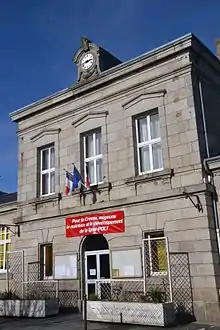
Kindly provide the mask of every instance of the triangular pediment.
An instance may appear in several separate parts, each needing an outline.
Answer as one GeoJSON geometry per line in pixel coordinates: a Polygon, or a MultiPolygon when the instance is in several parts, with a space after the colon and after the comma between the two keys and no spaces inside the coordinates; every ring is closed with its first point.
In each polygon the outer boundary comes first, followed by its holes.
{"type": "Polygon", "coordinates": [[[81,116],[73,122],[72,123],[72,124],[75,128],[81,125],[85,122],[91,119],[106,117],[108,115],[108,111],[91,111],[81,116]]]}
{"type": "Polygon", "coordinates": [[[145,92],[141,93],[130,99],[130,100],[123,104],[123,108],[126,109],[127,109],[133,106],[138,103],[147,99],[158,98],[164,97],[165,93],[166,95],[166,90],[159,90],[157,91],[145,92]]]}
{"type": "Polygon", "coordinates": [[[38,140],[44,136],[46,135],[50,135],[59,134],[61,130],[62,129],[59,128],[55,129],[45,129],[40,132],[32,137],[31,138],[32,141],[34,142],[38,140]]]}

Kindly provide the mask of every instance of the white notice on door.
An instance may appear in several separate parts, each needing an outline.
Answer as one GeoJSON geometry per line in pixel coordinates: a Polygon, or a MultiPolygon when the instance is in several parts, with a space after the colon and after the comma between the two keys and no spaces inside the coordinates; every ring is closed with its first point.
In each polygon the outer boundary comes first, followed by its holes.
{"type": "Polygon", "coordinates": [[[96,269],[90,269],[90,276],[96,276],[96,269]]]}

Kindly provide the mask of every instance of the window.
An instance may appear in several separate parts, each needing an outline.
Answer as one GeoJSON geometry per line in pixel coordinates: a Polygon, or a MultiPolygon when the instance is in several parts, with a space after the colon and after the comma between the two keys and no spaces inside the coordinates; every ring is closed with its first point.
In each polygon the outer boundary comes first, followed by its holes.
{"type": "Polygon", "coordinates": [[[139,175],[143,174],[156,171],[163,169],[163,165],[161,145],[160,128],[159,120],[159,116],[157,112],[153,112],[146,115],[138,117],[135,121],[136,132],[137,148],[138,169],[139,175]]]}
{"type": "Polygon", "coordinates": [[[103,182],[103,161],[102,148],[101,131],[93,131],[83,136],[84,162],[84,170],[85,182],[89,181],[89,185],[96,185],[103,182]]]}
{"type": "Polygon", "coordinates": [[[52,276],[53,274],[53,250],[52,243],[50,243],[46,244],[40,245],[40,276],[41,280],[45,279],[52,276]]]}
{"type": "Polygon", "coordinates": [[[112,251],[111,254],[112,278],[130,278],[141,277],[143,276],[142,267],[141,249],[129,249],[127,250],[120,250],[112,251]]]}
{"type": "Polygon", "coordinates": [[[55,150],[54,146],[49,146],[51,147],[44,148],[40,150],[40,195],[43,196],[49,195],[55,193],[55,150]]]}
{"type": "Polygon", "coordinates": [[[146,258],[150,261],[149,262],[148,266],[150,271],[150,275],[165,275],[167,272],[167,250],[166,245],[167,247],[166,241],[166,237],[164,237],[164,233],[162,232],[157,232],[155,233],[145,234],[145,238],[147,239],[148,245],[148,250],[149,258],[146,258]]]}
{"type": "Polygon", "coordinates": [[[11,241],[10,240],[10,234],[9,229],[5,227],[1,227],[0,230],[0,272],[5,272],[7,268],[6,269],[7,259],[7,254],[10,250],[11,241]]]}
{"type": "Polygon", "coordinates": [[[77,279],[78,274],[77,261],[77,254],[73,254],[71,255],[56,255],[54,259],[54,274],[56,279],[77,279]]]}

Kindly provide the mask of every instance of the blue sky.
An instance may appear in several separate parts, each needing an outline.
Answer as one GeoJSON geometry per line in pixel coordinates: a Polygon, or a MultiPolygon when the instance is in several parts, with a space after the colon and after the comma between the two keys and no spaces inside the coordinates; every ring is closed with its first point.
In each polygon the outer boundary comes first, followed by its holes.
{"type": "Polygon", "coordinates": [[[192,0],[179,1],[169,0],[112,0],[108,1],[102,0],[41,0],[33,1],[27,0],[1,0],[0,7],[0,148],[1,155],[0,170],[0,190],[13,191],[17,190],[17,151],[16,124],[10,123],[9,113],[23,106],[73,84],[76,80],[76,67],[72,61],[72,56],[79,46],[81,36],[85,35],[96,43],[102,46],[124,61],[137,56],[189,32],[195,34],[215,53],[215,39],[220,36],[219,14],[220,10],[220,0],[192,0]]]}

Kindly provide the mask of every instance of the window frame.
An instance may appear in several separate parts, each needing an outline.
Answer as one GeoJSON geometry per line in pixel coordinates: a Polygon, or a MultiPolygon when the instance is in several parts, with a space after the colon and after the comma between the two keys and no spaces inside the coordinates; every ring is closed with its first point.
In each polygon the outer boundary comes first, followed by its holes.
{"type": "Polygon", "coordinates": [[[167,243],[167,239],[162,231],[157,231],[159,232],[149,232],[144,234],[145,240],[149,241],[148,242],[149,260],[150,269],[149,270],[150,276],[166,276],[168,273],[168,258],[167,243]],[[151,241],[156,239],[157,240],[164,240],[165,242],[166,261],[167,269],[166,271],[153,271],[153,267],[152,252],[151,241]]]}
{"type": "Polygon", "coordinates": [[[48,280],[53,279],[54,272],[54,268],[53,251],[53,243],[49,242],[50,243],[44,243],[39,245],[39,251],[40,269],[40,280],[48,280]],[[46,247],[49,246],[51,247],[51,261],[52,259],[51,272],[52,274],[48,276],[46,274],[46,247]]]}
{"type": "Polygon", "coordinates": [[[83,152],[82,154],[83,162],[83,166],[82,170],[84,179],[84,182],[86,182],[87,168],[87,164],[90,162],[94,161],[94,183],[91,183],[91,181],[89,186],[96,186],[103,183],[103,177],[101,181],[97,181],[97,167],[96,169],[97,160],[101,159],[102,161],[102,175],[103,173],[103,167],[104,169],[103,162],[103,150],[100,154],[96,154],[96,135],[99,134],[100,134],[101,142],[101,150],[102,148],[102,135],[101,128],[97,128],[86,132],[81,135],[82,141],[83,152]],[[86,149],[86,138],[90,135],[94,136],[93,137],[93,152],[94,156],[86,157],[87,150],[86,149]]]}
{"type": "MultiPolygon", "coordinates": [[[[159,118],[159,113],[158,109],[153,109],[155,110],[148,111],[144,113],[140,114],[134,117],[135,133],[136,155],[137,157],[137,169],[138,175],[142,175],[161,171],[165,168],[163,166],[160,168],[154,169],[153,166],[153,153],[152,146],[157,144],[160,143],[161,145],[161,135],[157,138],[151,139],[151,133],[150,135],[151,130],[150,126],[151,122],[150,117],[155,114],[157,114],[159,118]],[[148,171],[141,171],[141,170],[140,149],[144,147],[149,145],[149,154],[150,170],[148,171]],[[147,126],[148,140],[141,142],[139,142],[139,136],[138,121],[143,118],[147,118],[147,126]]],[[[161,146],[161,154],[162,152],[162,144],[161,146]]],[[[163,162],[163,154],[162,156],[162,164],[163,162]]]]}
{"type": "Polygon", "coordinates": [[[40,160],[39,164],[40,168],[39,175],[40,173],[39,183],[40,187],[39,188],[39,193],[40,197],[45,197],[56,194],[55,193],[55,152],[55,147],[54,143],[43,147],[39,149],[39,154],[40,160]],[[48,168],[44,170],[42,169],[43,161],[43,153],[45,150],[49,150],[48,159],[48,168]],[[45,194],[43,194],[43,175],[46,175],[44,174],[49,174],[48,179],[48,189],[49,193],[45,194]],[[54,190],[52,193],[51,190],[51,173],[54,173],[54,190]],[[54,149],[54,167],[51,167],[51,149],[54,149]]]}
{"type": "MultiPolygon", "coordinates": [[[[4,268],[2,269],[0,269],[0,274],[8,273],[7,272],[6,257],[6,253],[9,251],[6,251],[7,244],[9,244],[9,247],[11,243],[10,232],[10,231],[8,227],[3,226],[3,227],[0,228],[0,238],[3,233],[2,232],[3,228],[4,230],[4,235],[5,239],[4,240],[0,239],[0,246],[4,246],[3,248],[4,250],[3,255],[3,259],[4,257],[3,262],[4,268]],[[9,238],[7,240],[7,234],[9,238]]],[[[1,251],[0,253],[1,255],[1,251]]]]}

